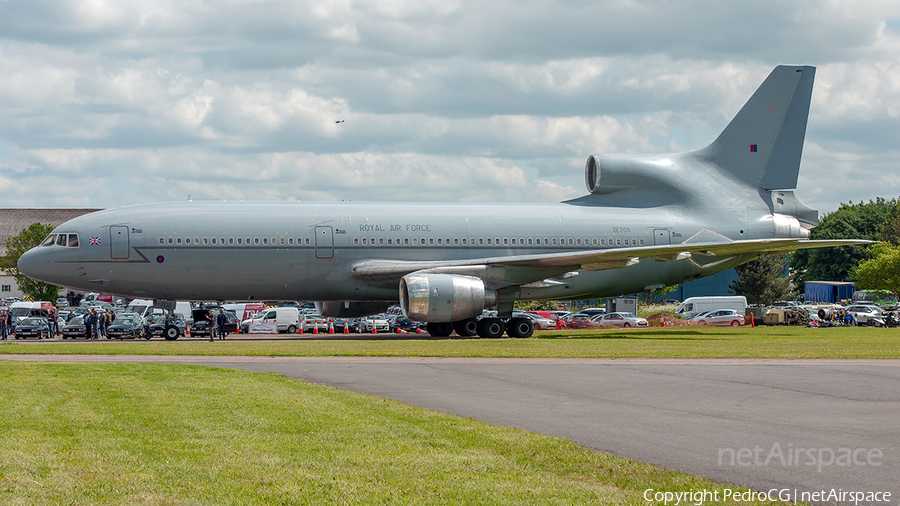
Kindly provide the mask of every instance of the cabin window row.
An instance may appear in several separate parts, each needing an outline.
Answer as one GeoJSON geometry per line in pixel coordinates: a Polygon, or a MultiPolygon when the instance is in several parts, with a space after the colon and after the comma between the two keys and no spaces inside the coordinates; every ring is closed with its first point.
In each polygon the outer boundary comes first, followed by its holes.
{"type": "Polygon", "coordinates": [[[310,245],[312,240],[308,237],[304,238],[283,237],[279,238],[257,237],[252,238],[248,237],[244,238],[224,237],[217,238],[197,237],[192,238],[170,237],[165,238],[161,237],[159,240],[159,245],[198,245],[209,246],[238,245],[243,246],[248,245],[279,246],[310,245]]]}
{"type": "Polygon", "coordinates": [[[499,238],[400,238],[369,237],[356,237],[353,241],[354,245],[416,245],[491,246],[566,246],[645,246],[645,240],[634,238],[617,238],[613,239],[601,238],[499,238]]]}

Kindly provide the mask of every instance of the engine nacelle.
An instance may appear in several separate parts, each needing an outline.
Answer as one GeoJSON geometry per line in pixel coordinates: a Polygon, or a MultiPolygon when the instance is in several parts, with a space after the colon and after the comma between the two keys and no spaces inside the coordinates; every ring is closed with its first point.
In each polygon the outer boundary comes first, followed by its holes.
{"type": "Polygon", "coordinates": [[[483,280],[473,276],[442,274],[412,273],[403,277],[400,283],[400,300],[402,311],[409,319],[426,322],[450,322],[468,319],[480,315],[485,308],[497,305],[497,293],[487,289],[483,280]]]}
{"type": "Polygon", "coordinates": [[[315,303],[317,311],[323,316],[337,318],[355,318],[384,312],[397,301],[325,301],[315,303]]]}

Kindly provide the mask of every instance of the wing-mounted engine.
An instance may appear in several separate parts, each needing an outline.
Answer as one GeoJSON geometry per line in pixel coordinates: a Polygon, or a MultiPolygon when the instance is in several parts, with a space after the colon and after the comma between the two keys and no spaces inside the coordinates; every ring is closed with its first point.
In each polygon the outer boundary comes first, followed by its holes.
{"type": "Polygon", "coordinates": [[[464,320],[481,315],[484,309],[497,304],[498,296],[496,291],[487,289],[483,280],[477,277],[460,275],[424,273],[413,273],[402,277],[400,284],[400,302],[403,313],[412,320],[431,322],[452,322],[464,320]]]}
{"type": "Polygon", "coordinates": [[[384,312],[392,305],[396,303],[395,301],[325,301],[315,303],[316,309],[322,316],[336,318],[356,318],[384,312]]]}

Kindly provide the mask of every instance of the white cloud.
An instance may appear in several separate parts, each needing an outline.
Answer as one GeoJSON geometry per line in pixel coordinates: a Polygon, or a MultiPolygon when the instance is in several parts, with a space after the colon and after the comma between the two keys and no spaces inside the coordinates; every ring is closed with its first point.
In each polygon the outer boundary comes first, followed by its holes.
{"type": "Polygon", "coordinates": [[[8,205],[105,207],[143,201],[192,198],[340,200],[560,200],[581,194],[583,160],[594,152],[658,152],[701,148],[718,134],[776,63],[809,63],[818,67],[798,196],[826,212],[841,202],[900,195],[895,174],[900,125],[900,30],[891,28],[900,17],[900,6],[880,1],[764,1],[749,9],[742,4],[616,0],[595,2],[368,0],[355,1],[147,0],[122,1],[10,0],[0,3],[0,142],[9,148],[0,150],[0,195],[8,205]],[[92,191],[71,191],[89,179],[92,191]]]}

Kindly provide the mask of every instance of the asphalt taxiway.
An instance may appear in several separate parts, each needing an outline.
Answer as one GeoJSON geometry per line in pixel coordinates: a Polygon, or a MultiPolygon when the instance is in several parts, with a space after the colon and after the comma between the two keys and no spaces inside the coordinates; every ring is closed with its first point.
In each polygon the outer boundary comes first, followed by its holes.
{"type": "Polygon", "coordinates": [[[785,490],[795,493],[827,491],[891,492],[892,505],[900,500],[900,360],[663,359],[508,359],[448,358],[95,356],[0,355],[0,359],[81,362],[156,362],[214,366],[275,373],[315,383],[390,398],[421,407],[572,440],[582,446],[762,491],[785,490]]]}

